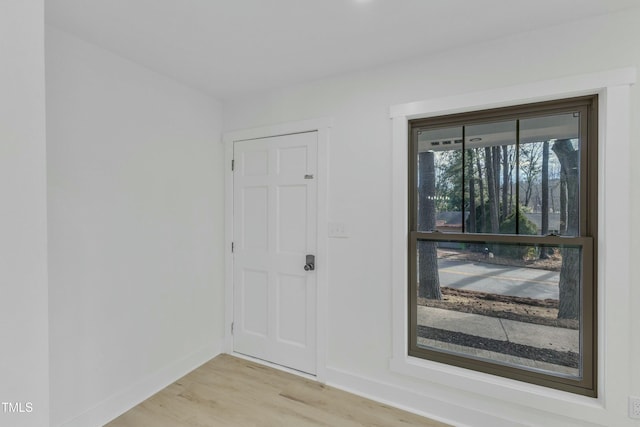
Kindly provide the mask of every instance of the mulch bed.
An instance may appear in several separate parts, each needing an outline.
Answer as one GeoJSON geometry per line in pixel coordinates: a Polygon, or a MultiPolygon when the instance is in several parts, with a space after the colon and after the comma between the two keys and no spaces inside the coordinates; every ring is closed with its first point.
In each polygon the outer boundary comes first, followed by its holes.
{"type": "Polygon", "coordinates": [[[417,298],[418,305],[433,307],[518,321],[535,324],[572,329],[579,329],[579,321],[572,319],[558,319],[558,301],[553,299],[540,300],[531,298],[519,297],[442,287],[441,291],[443,295],[443,300],[436,300],[421,298],[417,298]]]}

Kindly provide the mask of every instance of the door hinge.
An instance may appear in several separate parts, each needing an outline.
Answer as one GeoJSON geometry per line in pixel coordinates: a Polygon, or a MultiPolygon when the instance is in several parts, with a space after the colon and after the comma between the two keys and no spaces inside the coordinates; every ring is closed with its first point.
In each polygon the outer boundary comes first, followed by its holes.
{"type": "Polygon", "coordinates": [[[234,250],[234,242],[232,242],[231,247],[231,251],[233,254],[234,250]]]}
{"type": "Polygon", "coordinates": [[[234,171],[235,167],[235,161],[236,160],[232,159],[231,164],[231,170],[234,171]]]}
{"type": "Polygon", "coordinates": [[[233,336],[234,330],[234,322],[232,322],[231,325],[231,333],[233,336]]]}

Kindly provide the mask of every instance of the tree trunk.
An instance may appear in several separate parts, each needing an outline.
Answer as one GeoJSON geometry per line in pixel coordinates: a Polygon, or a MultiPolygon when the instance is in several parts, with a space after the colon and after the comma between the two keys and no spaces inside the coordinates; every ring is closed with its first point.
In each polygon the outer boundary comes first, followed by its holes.
{"type": "Polygon", "coordinates": [[[514,206],[513,199],[513,187],[514,189],[513,180],[513,175],[514,163],[511,163],[509,171],[508,179],[509,185],[509,198],[508,203],[509,207],[508,212],[509,215],[512,214],[514,206]]]}
{"type": "MultiPolygon", "coordinates": [[[[475,185],[473,161],[473,150],[468,150],[468,169],[467,174],[469,177],[469,205],[468,212],[469,210],[468,233],[477,233],[476,220],[476,210],[475,189],[475,185]]],[[[464,216],[463,219],[464,222],[464,216]]]]}
{"type": "Polygon", "coordinates": [[[500,208],[500,147],[494,146],[492,147],[493,163],[493,167],[494,171],[493,175],[494,179],[496,203],[498,211],[498,222],[499,224],[501,219],[500,217],[501,213],[500,208]]]}
{"type": "Polygon", "coordinates": [[[508,192],[509,172],[508,146],[504,145],[502,148],[502,177],[503,175],[502,184],[502,204],[501,208],[502,212],[502,220],[506,219],[508,215],[508,192]]]}
{"type": "MultiPolygon", "coordinates": [[[[552,149],[558,158],[566,181],[566,197],[567,227],[566,234],[570,236],[579,236],[579,160],[578,151],[574,149],[569,139],[562,139],[555,142],[552,149]]],[[[580,255],[578,250],[570,248],[561,248],[562,262],[559,285],[559,309],[558,318],[569,319],[578,319],[580,314],[580,255]]]]}
{"type": "MultiPolygon", "coordinates": [[[[435,202],[436,186],[435,163],[435,154],[431,151],[419,153],[418,157],[419,175],[419,196],[418,205],[419,209],[418,224],[418,229],[422,231],[436,230],[436,211],[435,202]]],[[[440,286],[437,259],[437,246],[436,242],[430,241],[418,241],[418,296],[424,298],[441,300],[442,296],[440,286]]]]}
{"type": "MultiPolygon", "coordinates": [[[[542,172],[541,183],[542,189],[541,212],[541,235],[545,236],[545,235],[549,234],[549,175],[548,171],[549,167],[549,141],[545,141],[543,144],[542,161],[542,172]]],[[[540,253],[540,259],[547,259],[548,257],[547,248],[542,247],[540,253]]]]}
{"type": "Polygon", "coordinates": [[[485,156],[488,192],[489,204],[489,212],[491,228],[491,233],[499,234],[499,218],[498,201],[496,193],[495,176],[495,171],[492,156],[491,147],[485,147],[485,156]]]}
{"type": "Polygon", "coordinates": [[[559,234],[563,235],[566,234],[567,214],[567,188],[565,172],[563,167],[561,165],[560,180],[560,215],[559,234]]]}
{"type": "Polygon", "coordinates": [[[476,162],[478,174],[478,179],[480,202],[480,208],[481,212],[480,223],[480,232],[485,232],[487,231],[485,222],[486,220],[485,204],[484,189],[484,183],[482,173],[482,169],[480,161],[480,153],[476,150],[476,162]]]}
{"type": "Polygon", "coordinates": [[[532,184],[529,182],[527,182],[527,186],[525,191],[525,195],[524,206],[529,206],[532,193],[532,184]]]}

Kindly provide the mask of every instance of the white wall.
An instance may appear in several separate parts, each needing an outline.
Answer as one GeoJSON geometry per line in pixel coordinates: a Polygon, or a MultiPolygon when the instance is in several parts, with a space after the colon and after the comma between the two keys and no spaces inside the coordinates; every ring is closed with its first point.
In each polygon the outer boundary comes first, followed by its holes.
{"type": "Polygon", "coordinates": [[[0,426],[47,426],[49,413],[47,313],[46,182],[44,39],[44,13],[42,0],[10,0],[0,2],[0,402],[19,403],[24,411],[28,411],[27,402],[33,411],[13,414],[5,412],[5,405],[0,405],[0,426]]]}
{"type": "MultiPolygon", "coordinates": [[[[636,43],[640,38],[640,9],[533,32],[402,63],[229,101],[224,104],[224,130],[228,131],[318,117],[334,118],[329,151],[329,220],[345,222],[353,235],[348,239],[329,239],[328,313],[328,382],[460,424],[477,425],[538,425],[542,426],[639,425],[627,417],[626,395],[640,396],[640,367],[630,362],[615,369],[628,374],[623,381],[608,385],[613,392],[597,403],[559,403],[553,411],[535,406],[545,399],[534,399],[514,404],[465,390],[465,383],[442,385],[393,373],[388,366],[392,351],[390,294],[392,286],[404,286],[391,280],[391,127],[388,108],[393,105],[630,66],[640,67],[640,51],[636,43]],[[604,404],[603,410],[590,410],[604,404]],[[579,409],[593,406],[588,412],[579,409]]],[[[640,340],[631,339],[630,328],[620,332],[608,327],[604,338],[608,343],[614,334],[623,334],[622,341],[632,343],[619,348],[606,347],[608,353],[624,352],[622,360],[640,361],[640,340]]],[[[640,259],[640,229],[631,224],[631,260],[640,259]]],[[[632,219],[640,214],[640,187],[631,185],[632,219]]],[[[640,110],[640,93],[635,86],[632,90],[631,117],[637,117],[640,110]]],[[[640,301],[640,286],[636,279],[624,304],[640,301]]],[[[633,144],[628,157],[634,164],[640,161],[640,146],[633,144]]],[[[633,119],[631,141],[640,140],[640,125],[633,119]]],[[[640,325],[640,311],[634,309],[628,325],[640,325]]],[[[631,278],[640,277],[640,264],[632,263],[631,278]]],[[[640,168],[633,168],[630,183],[639,182],[640,168]]]]}
{"type": "Polygon", "coordinates": [[[220,141],[220,106],[217,101],[56,29],[46,29],[49,244],[50,266],[51,426],[99,426],[218,353],[223,332],[223,153],[220,141]]]}

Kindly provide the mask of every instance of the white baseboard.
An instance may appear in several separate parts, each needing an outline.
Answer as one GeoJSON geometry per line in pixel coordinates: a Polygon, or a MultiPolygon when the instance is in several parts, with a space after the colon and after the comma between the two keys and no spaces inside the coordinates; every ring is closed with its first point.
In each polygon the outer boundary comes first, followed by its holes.
{"type": "Polygon", "coordinates": [[[59,425],[58,427],[100,427],[104,425],[185,375],[221,353],[223,346],[223,342],[202,349],[158,371],[151,374],[127,388],[113,395],[75,417],[59,425]]]}
{"type": "Polygon", "coordinates": [[[327,384],[333,387],[394,407],[435,420],[458,427],[484,426],[501,427],[524,427],[529,424],[522,424],[511,419],[504,418],[497,415],[478,411],[447,401],[438,399],[401,386],[374,380],[347,372],[339,369],[327,367],[327,384]]]}

